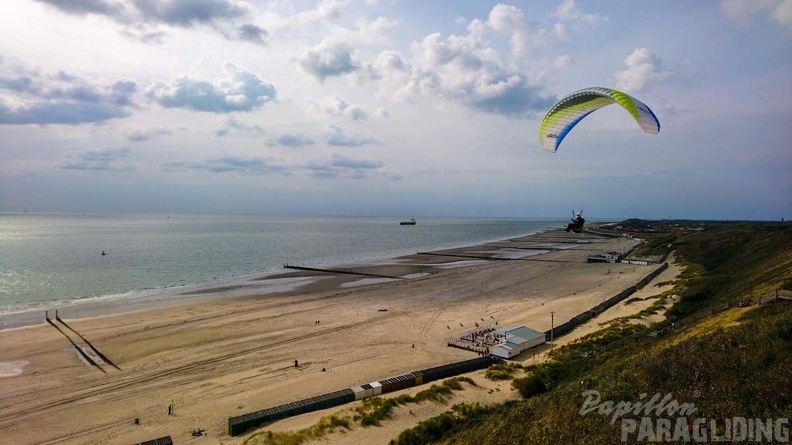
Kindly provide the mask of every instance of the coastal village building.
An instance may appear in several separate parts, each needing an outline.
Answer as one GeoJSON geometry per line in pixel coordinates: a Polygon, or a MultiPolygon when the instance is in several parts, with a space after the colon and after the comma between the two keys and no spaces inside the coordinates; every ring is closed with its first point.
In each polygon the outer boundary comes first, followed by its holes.
{"type": "Polygon", "coordinates": [[[621,262],[623,257],[621,253],[615,252],[610,252],[603,254],[589,254],[587,257],[587,262],[592,263],[616,263],[621,262]]]}
{"type": "Polygon", "coordinates": [[[496,331],[496,335],[502,338],[502,342],[494,347],[491,354],[506,359],[514,357],[526,350],[545,343],[545,334],[534,330],[524,326],[518,327],[507,327],[500,330],[496,331]]]}

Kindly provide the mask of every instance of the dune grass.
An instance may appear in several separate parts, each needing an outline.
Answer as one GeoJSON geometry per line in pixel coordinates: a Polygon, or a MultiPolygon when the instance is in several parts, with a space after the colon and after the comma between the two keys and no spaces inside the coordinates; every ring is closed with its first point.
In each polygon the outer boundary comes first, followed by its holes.
{"type": "Polygon", "coordinates": [[[349,430],[358,425],[363,427],[377,426],[391,415],[392,410],[398,406],[413,403],[420,403],[429,400],[433,401],[444,402],[449,399],[454,391],[460,391],[464,389],[461,383],[466,383],[472,386],[479,386],[471,378],[464,376],[458,376],[445,380],[439,384],[418,392],[414,396],[404,394],[394,398],[376,397],[364,399],[360,405],[353,410],[348,411],[321,418],[317,423],[309,427],[295,431],[276,432],[268,431],[259,432],[245,439],[243,445],[300,445],[307,442],[320,439],[329,434],[343,430],[349,430]]]}
{"type": "Polygon", "coordinates": [[[510,380],[514,378],[516,373],[522,372],[523,366],[517,363],[504,363],[502,364],[492,364],[485,372],[485,378],[495,381],[502,380],[510,380]]]}

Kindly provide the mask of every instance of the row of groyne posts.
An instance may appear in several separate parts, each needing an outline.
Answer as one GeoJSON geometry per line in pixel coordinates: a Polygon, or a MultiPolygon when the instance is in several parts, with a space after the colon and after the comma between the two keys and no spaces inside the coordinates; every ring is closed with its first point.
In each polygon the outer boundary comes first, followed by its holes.
{"type": "Polygon", "coordinates": [[[120,371],[121,369],[81,334],[59,317],[57,308],[53,319],[49,317],[49,310],[45,311],[45,321],[59,331],[72,345],[75,350],[85,362],[106,374],[108,372],[100,366],[100,363],[109,365],[120,371]],[[59,325],[63,326],[74,334],[84,343],[86,347],[82,347],[75,342],[69,334],[63,329],[59,325]],[[86,352],[86,348],[92,352],[93,356],[86,352]]]}
{"type": "Polygon", "coordinates": [[[494,357],[479,357],[477,358],[448,364],[396,376],[373,382],[351,387],[321,395],[284,404],[238,416],[230,417],[228,421],[228,433],[232,436],[241,435],[251,428],[258,427],[268,422],[310,412],[342,405],[348,403],[408,388],[449,377],[486,368],[500,360],[494,357]]]}
{"type": "Polygon", "coordinates": [[[288,269],[304,271],[318,272],[339,274],[343,274],[354,275],[378,278],[397,279],[403,279],[403,277],[368,273],[350,270],[338,269],[327,269],[311,267],[293,265],[287,264],[283,264],[283,269],[288,269]]]}

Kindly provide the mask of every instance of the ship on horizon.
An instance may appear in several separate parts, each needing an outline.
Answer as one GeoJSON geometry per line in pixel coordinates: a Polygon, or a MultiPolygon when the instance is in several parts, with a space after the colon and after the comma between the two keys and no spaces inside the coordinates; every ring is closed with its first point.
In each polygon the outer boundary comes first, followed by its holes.
{"type": "Polygon", "coordinates": [[[405,220],[400,222],[400,225],[416,225],[416,222],[414,218],[410,218],[409,220],[405,220]]]}

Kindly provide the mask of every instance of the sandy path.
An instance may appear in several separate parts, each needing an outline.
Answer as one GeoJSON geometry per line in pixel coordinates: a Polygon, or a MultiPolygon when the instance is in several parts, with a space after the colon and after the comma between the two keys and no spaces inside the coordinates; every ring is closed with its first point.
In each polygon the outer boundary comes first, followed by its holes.
{"type": "MultiPolygon", "coordinates": [[[[227,417],[439,364],[475,357],[469,352],[446,347],[445,340],[463,324],[492,316],[502,325],[523,324],[538,330],[550,329],[550,310],[559,324],[640,280],[652,267],[614,264],[586,264],[586,253],[627,249],[634,240],[600,240],[513,261],[494,261],[478,266],[443,269],[419,278],[348,288],[338,287],[361,277],[329,278],[288,294],[195,303],[112,316],[65,322],[99,349],[121,369],[102,364],[103,372],[80,361],[63,335],[48,325],[0,332],[1,362],[29,362],[19,375],[0,378],[0,434],[7,443],[125,444],[170,435],[178,444],[192,439],[189,432],[201,427],[210,433],[201,443],[241,443],[242,439],[227,436],[227,417]],[[176,415],[166,415],[172,400],[176,415]],[[299,369],[291,366],[294,359],[301,361],[299,369]]],[[[560,232],[549,232],[510,243],[508,247],[527,249],[539,244],[572,243],[579,238],[560,232]]],[[[415,264],[431,264],[424,255],[405,259],[415,264]]],[[[395,266],[381,265],[378,270],[383,274],[395,266]]],[[[494,253],[503,247],[499,245],[488,248],[494,253]]]]}

